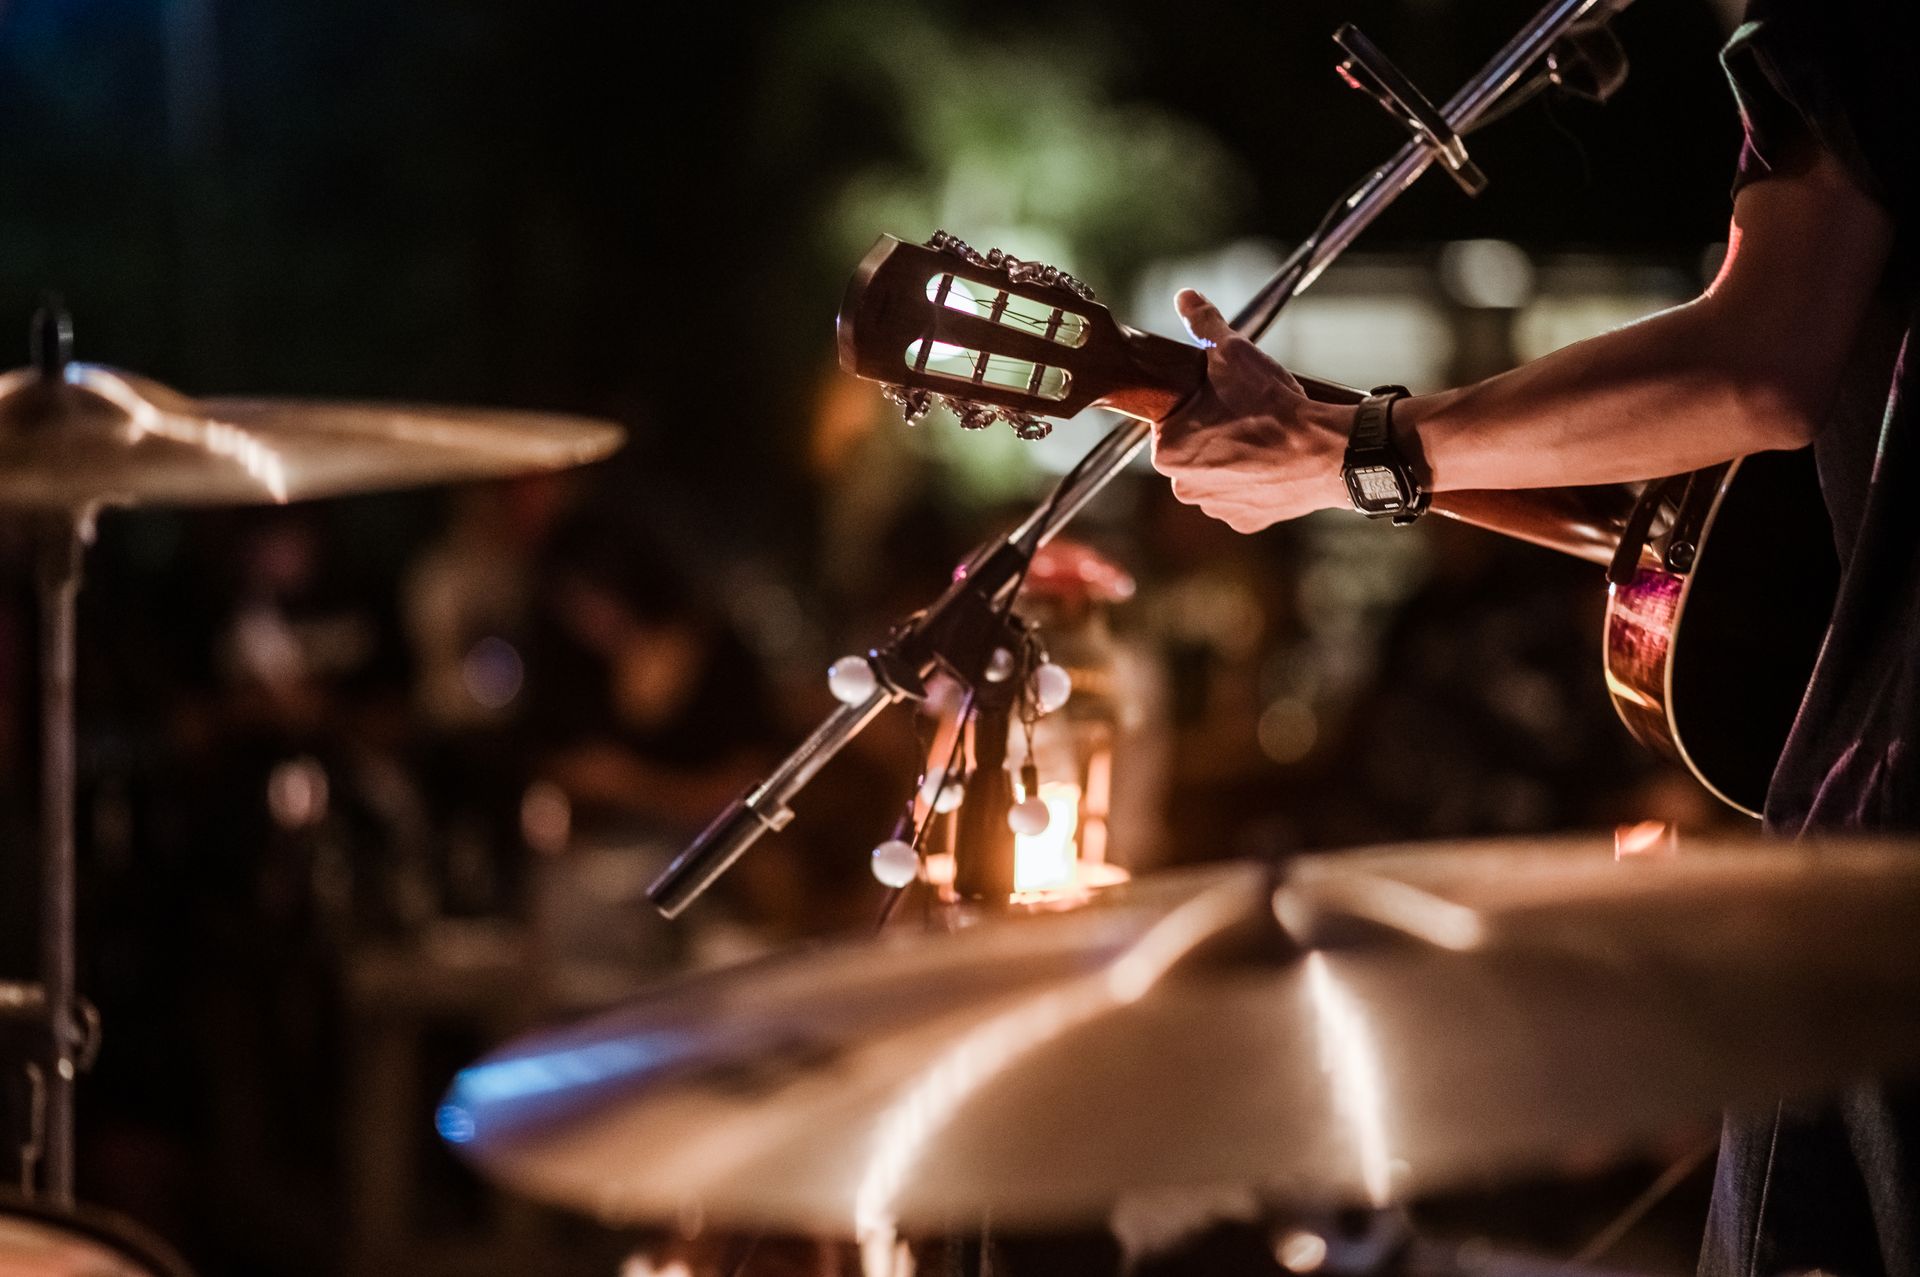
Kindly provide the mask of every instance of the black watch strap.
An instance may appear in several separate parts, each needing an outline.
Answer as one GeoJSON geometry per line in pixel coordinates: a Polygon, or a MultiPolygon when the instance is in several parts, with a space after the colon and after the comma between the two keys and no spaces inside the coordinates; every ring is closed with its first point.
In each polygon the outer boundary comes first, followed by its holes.
{"type": "Polygon", "coordinates": [[[1406,526],[1425,513],[1431,496],[1420,488],[1415,475],[1392,435],[1392,408],[1396,401],[1409,395],[1406,387],[1395,385],[1377,386],[1363,399],[1356,410],[1341,472],[1356,510],[1370,518],[1389,518],[1397,526],[1406,526]]]}
{"type": "Polygon", "coordinates": [[[1393,402],[1409,393],[1403,386],[1386,385],[1373,388],[1358,406],[1349,441],[1349,450],[1378,451],[1391,447],[1391,413],[1393,402]]]}

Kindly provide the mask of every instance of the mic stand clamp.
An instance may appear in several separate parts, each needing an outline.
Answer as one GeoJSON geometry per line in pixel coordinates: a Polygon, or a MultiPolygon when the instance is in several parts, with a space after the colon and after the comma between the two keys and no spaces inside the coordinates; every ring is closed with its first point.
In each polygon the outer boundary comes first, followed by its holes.
{"type": "Polygon", "coordinates": [[[954,892],[963,899],[1004,903],[1014,891],[1015,840],[1008,822],[1014,795],[1007,767],[1008,743],[1014,715],[1032,671],[1033,628],[1001,598],[1016,585],[1031,554],[1009,541],[995,553],[962,568],[948,594],[932,608],[912,619],[892,643],[869,654],[868,661],[878,679],[902,699],[926,700],[925,670],[941,669],[968,690],[972,725],[962,722],[958,729],[971,732],[971,761],[963,799],[956,814],[954,892]]]}
{"type": "MultiPolygon", "coordinates": [[[[648,887],[648,897],[665,917],[676,918],[765,833],[782,829],[795,815],[789,803],[819,770],[884,709],[902,699],[925,700],[927,679],[943,668],[969,689],[990,686],[989,669],[1001,649],[1018,661],[1026,641],[1026,625],[1010,612],[1010,601],[1039,545],[1071,514],[1056,500],[1047,519],[1038,515],[1005,539],[985,545],[955,572],[953,581],[937,601],[899,626],[884,644],[867,654],[874,686],[863,698],[842,704],[762,782],[731,803],[648,887]]],[[[1009,679],[1016,694],[1024,679],[1009,679]]]]}
{"type": "Polygon", "coordinates": [[[1464,140],[1445,117],[1397,66],[1353,23],[1345,23],[1334,33],[1334,41],[1348,56],[1336,69],[1350,87],[1367,92],[1417,140],[1427,146],[1468,196],[1477,196],[1489,185],[1486,175],[1470,157],[1464,140]]]}

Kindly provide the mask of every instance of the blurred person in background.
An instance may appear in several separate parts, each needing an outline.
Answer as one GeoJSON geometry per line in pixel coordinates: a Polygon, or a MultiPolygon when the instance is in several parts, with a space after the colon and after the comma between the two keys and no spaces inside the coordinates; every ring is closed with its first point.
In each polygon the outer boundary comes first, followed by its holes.
{"type": "Polygon", "coordinates": [[[756,778],[770,756],[775,727],[770,690],[759,662],[697,583],[687,579],[633,522],[607,515],[580,514],[559,530],[534,587],[529,722],[537,778],[521,806],[527,842],[543,858],[537,869],[535,920],[569,1000],[594,1003],[627,992],[637,974],[691,958],[724,956],[754,948],[753,921],[779,931],[777,900],[740,901],[752,875],[732,875],[719,903],[691,919],[691,938],[667,927],[644,898],[645,887],[692,836],[756,778]]]}
{"type": "Polygon", "coordinates": [[[560,473],[454,491],[447,525],[410,565],[401,584],[401,609],[412,658],[413,764],[428,804],[439,858],[441,909],[455,916],[518,916],[525,907],[527,861],[522,796],[530,780],[523,740],[529,685],[544,673],[527,665],[536,596],[553,535],[582,494],[580,476],[560,473]]]}
{"type": "Polygon", "coordinates": [[[536,622],[543,682],[534,716],[546,773],[571,802],[576,827],[628,824],[659,829],[677,836],[695,831],[756,775],[772,726],[766,677],[751,652],[691,583],[644,539],[610,520],[582,518],[559,536],[543,578],[536,622]]]}

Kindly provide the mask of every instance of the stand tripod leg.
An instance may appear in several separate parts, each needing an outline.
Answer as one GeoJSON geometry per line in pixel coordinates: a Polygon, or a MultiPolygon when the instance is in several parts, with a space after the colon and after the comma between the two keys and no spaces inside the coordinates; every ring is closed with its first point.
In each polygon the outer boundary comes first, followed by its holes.
{"type": "Polygon", "coordinates": [[[75,792],[74,708],[75,616],[85,543],[90,539],[92,516],[90,512],[50,522],[42,531],[37,578],[40,620],[41,707],[41,966],[50,1026],[51,1060],[45,1079],[43,1191],[56,1207],[72,1205],[74,1173],[74,1099],[80,1032],[73,1018],[77,1002],[74,814],[75,792]]]}

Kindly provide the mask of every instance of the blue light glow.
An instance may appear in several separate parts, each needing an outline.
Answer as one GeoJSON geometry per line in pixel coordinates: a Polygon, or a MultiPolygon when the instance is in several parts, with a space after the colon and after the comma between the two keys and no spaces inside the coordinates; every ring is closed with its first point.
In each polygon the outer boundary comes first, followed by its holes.
{"type": "Polygon", "coordinates": [[[456,1074],[450,1096],[459,1105],[475,1107],[512,1101],[644,1072],[678,1055],[685,1047],[678,1039],[632,1039],[601,1042],[547,1053],[494,1061],[469,1067],[456,1074]]]}
{"type": "Polygon", "coordinates": [[[475,1133],[475,1124],[471,1115],[462,1107],[451,1103],[441,1105],[435,1115],[436,1130],[445,1141],[455,1144],[463,1144],[473,1140],[475,1133]]]}

